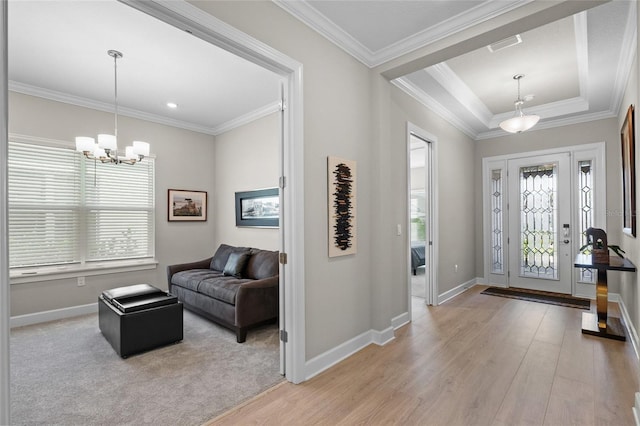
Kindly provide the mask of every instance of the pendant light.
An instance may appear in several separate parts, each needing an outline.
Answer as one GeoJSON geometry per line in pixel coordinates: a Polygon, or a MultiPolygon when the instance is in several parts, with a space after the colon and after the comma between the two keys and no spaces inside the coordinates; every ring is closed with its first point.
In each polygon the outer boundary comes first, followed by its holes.
{"type": "Polygon", "coordinates": [[[514,103],[515,107],[515,115],[513,118],[503,121],[498,125],[504,130],[511,133],[520,133],[531,128],[539,121],[540,117],[537,115],[526,115],[521,108],[524,103],[520,96],[520,80],[525,76],[522,74],[517,74],[512,77],[517,81],[518,87],[517,99],[514,103]]]}

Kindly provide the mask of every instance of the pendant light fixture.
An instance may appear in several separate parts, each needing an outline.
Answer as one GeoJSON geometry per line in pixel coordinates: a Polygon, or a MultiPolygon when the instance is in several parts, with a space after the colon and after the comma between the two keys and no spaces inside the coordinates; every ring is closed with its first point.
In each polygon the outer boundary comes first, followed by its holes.
{"type": "Polygon", "coordinates": [[[119,155],[117,146],[118,128],[118,101],[117,60],[124,56],[121,52],[114,50],[108,50],[107,54],[114,59],[114,93],[115,119],[114,134],[97,134],[97,144],[93,137],[80,136],[75,138],[76,146],[76,151],[82,152],[86,158],[100,161],[103,163],[112,163],[119,164],[123,163],[132,165],[149,155],[149,143],[140,141],[133,141],[132,146],[127,146],[124,155],[119,155]]]}
{"type": "Polygon", "coordinates": [[[498,125],[504,130],[511,133],[519,133],[527,130],[531,128],[539,121],[540,117],[537,115],[526,115],[521,108],[524,103],[520,96],[520,80],[525,76],[522,74],[517,74],[512,77],[517,81],[518,87],[518,95],[516,101],[514,102],[515,108],[515,115],[513,118],[503,121],[498,125]]]}

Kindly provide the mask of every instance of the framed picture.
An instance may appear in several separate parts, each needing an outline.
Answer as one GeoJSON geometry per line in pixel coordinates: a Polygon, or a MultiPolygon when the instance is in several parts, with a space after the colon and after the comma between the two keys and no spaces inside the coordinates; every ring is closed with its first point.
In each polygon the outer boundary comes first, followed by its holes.
{"type": "Polygon", "coordinates": [[[335,257],[355,254],[357,250],[357,235],[356,208],[357,204],[356,177],[356,161],[329,156],[327,160],[328,184],[328,217],[329,221],[328,228],[328,257],[335,257]]]}
{"type": "Polygon", "coordinates": [[[207,221],[207,192],[203,191],[197,191],[168,189],[168,221],[207,221]]]}
{"type": "Polygon", "coordinates": [[[634,126],[634,106],[630,105],[627,112],[621,131],[622,168],[623,188],[623,233],[636,237],[636,201],[635,178],[635,149],[634,126]]]}
{"type": "Polygon", "coordinates": [[[235,192],[235,199],[236,226],[241,227],[263,227],[276,228],[279,226],[280,206],[279,192],[278,188],[265,189],[241,192],[235,192]]]}

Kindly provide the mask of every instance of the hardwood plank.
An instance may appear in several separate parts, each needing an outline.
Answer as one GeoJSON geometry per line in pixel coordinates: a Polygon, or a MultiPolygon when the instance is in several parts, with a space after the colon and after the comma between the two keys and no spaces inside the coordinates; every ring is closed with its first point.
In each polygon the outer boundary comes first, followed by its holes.
{"type": "Polygon", "coordinates": [[[611,341],[581,334],[580,321],[582,310],[479,294],[485,287],[476,286],[439,307],[420,307],[412,323],[396,331],[396,339],[383,347],[371,345],[314,378],[300,385],[284,384],[208,423],[214,425],[258,424],[263,425],[341,425],[362,424],[495,425],[546,424],[551,425],[634,424],[631,409],[638,386],[638,369],[630,342],[611,341]]]}
{"type": "Polygon", "coordinates": [[[594,399],[595,395],[592,388],[584,385],[582,383],[561,377],[556,377],[552,389],[543,425],[555,426],[560,425],[574,425],[587,426],[595,424],[594,399]]]}

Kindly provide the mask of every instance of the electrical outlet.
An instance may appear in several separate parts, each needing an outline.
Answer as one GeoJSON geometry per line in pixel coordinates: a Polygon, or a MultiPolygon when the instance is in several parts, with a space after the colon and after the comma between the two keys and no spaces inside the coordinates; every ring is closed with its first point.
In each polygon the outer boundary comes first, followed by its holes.
{"type": "Polygon", "coordinates": [[[458,270],[458,266],[456,263],[454,266],[454,270],[457,274],[458,270]]]}
{"type": "Polygon", "coordinates": [[[396,228],[397,234],[397,236],[401,236],[402,235],[402,231],[401,224],[397,224],[397,230],[396,228]]]}
{"type": "Polygon", "coordinates": [[[77,278],[77,285],[78,287],[85,286],[86,283],[85,278],[84,276],[81,276],[77,278]]]}

